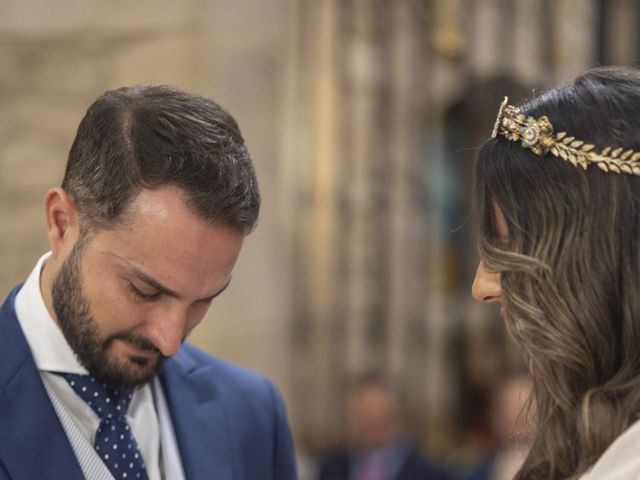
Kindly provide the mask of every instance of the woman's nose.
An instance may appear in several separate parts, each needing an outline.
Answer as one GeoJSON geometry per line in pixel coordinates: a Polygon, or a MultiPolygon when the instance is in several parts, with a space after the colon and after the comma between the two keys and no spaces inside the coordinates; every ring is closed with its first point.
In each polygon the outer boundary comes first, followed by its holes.
{"type": "Polygon", "coordinates": [[[501,279],[499,273],[491,273],[487,272],[482,261],[480,261],[472,287],[472,295],[475,300],[486,303],[494,301],[499,301],[502,295],[501,286],[501,279]]]}

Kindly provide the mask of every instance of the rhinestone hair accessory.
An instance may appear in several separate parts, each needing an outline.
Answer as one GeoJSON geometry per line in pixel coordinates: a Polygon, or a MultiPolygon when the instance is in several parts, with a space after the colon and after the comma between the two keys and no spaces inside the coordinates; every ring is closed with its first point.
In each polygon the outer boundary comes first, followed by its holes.
{"type": "Polygon", "coordinates": [[[615,148],[608,146],[597,152],[594,145],[586,143],[564,132],[554,133],[553,125],[545,115],[537,119],[522,114],[518,108],[508,104],[508,97],[505,97],[500,106],[491,137],[495,139],[499,135],[513,142],[520,142],[523,147],[529,149],[538,156],[543,156],[549,153],[586,170],[590,164],[595,164],[605,172],[623,173],[640,176],[640,153],[631,149],[615,148]]]}

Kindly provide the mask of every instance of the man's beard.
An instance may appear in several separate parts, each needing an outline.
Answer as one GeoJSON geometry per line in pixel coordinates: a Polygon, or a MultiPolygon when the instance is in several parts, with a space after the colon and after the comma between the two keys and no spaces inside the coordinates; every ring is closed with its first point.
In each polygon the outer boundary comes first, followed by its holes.
{"type": "Polygon", "coordinates": [[[94,378],[114,388],[132,388],[144,385],[152,379],[159,369],[163,358],[155,347],[149,340],[130,331],[120,331],[106,338],[101,338],[98,324],[91,311],[88,301],[84,295],[80,269],[80,261],[85,239],[80,238],[68,258],[64,262],[52,285],[52,293],[53,307],[60,327],[68,343],[76,355],[79,361],[94,378]],[[128,360],[136,365],[131,365],[124,361],[119,361],[110,357],[108,351],[113,342],[118,339],[126,341],[141,349],[158,352],[158,359],[131,356],[128,360]]]}

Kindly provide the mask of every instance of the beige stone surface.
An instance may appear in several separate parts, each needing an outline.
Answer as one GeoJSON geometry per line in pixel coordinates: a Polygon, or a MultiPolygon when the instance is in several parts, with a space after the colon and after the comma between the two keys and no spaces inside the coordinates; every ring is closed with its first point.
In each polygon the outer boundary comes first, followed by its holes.
{"type": "Polygon", "coordinates": [[[70,31],[83,32],[101,30],[113,32],[136,31],[141,29],[160,30],[164,28],[191,22],[194,17],[194,13],[200,2],[196,0],[183,0],[179,2],[168,0],[142,0],[138,1],[126,0],[58,0],[54,1],[34,0],[1,0],[0,5],[0,34],[15,34],[40,36],[44,34],[66,34],[70,31]]]}

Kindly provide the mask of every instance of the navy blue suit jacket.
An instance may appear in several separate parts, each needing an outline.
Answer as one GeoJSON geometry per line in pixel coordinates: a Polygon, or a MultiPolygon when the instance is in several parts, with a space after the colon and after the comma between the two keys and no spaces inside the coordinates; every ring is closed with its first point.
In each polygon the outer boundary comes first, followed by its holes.
{"type": "MultiPolygon", "coordinates": [[[[185,474],[188,480],[212,479],[221,480],[296,480],[291,441],[282,400],[270,382],[261,376],[215,358],[185,343],[178,353],[163,364],[160,376],[171,414],[185,474]]],[[[0,480],[71,480],[84,478],[66,435],[47,394],[25,338],[17,320],[14,307],[16,288],[0,308],[0,480]]]]}

